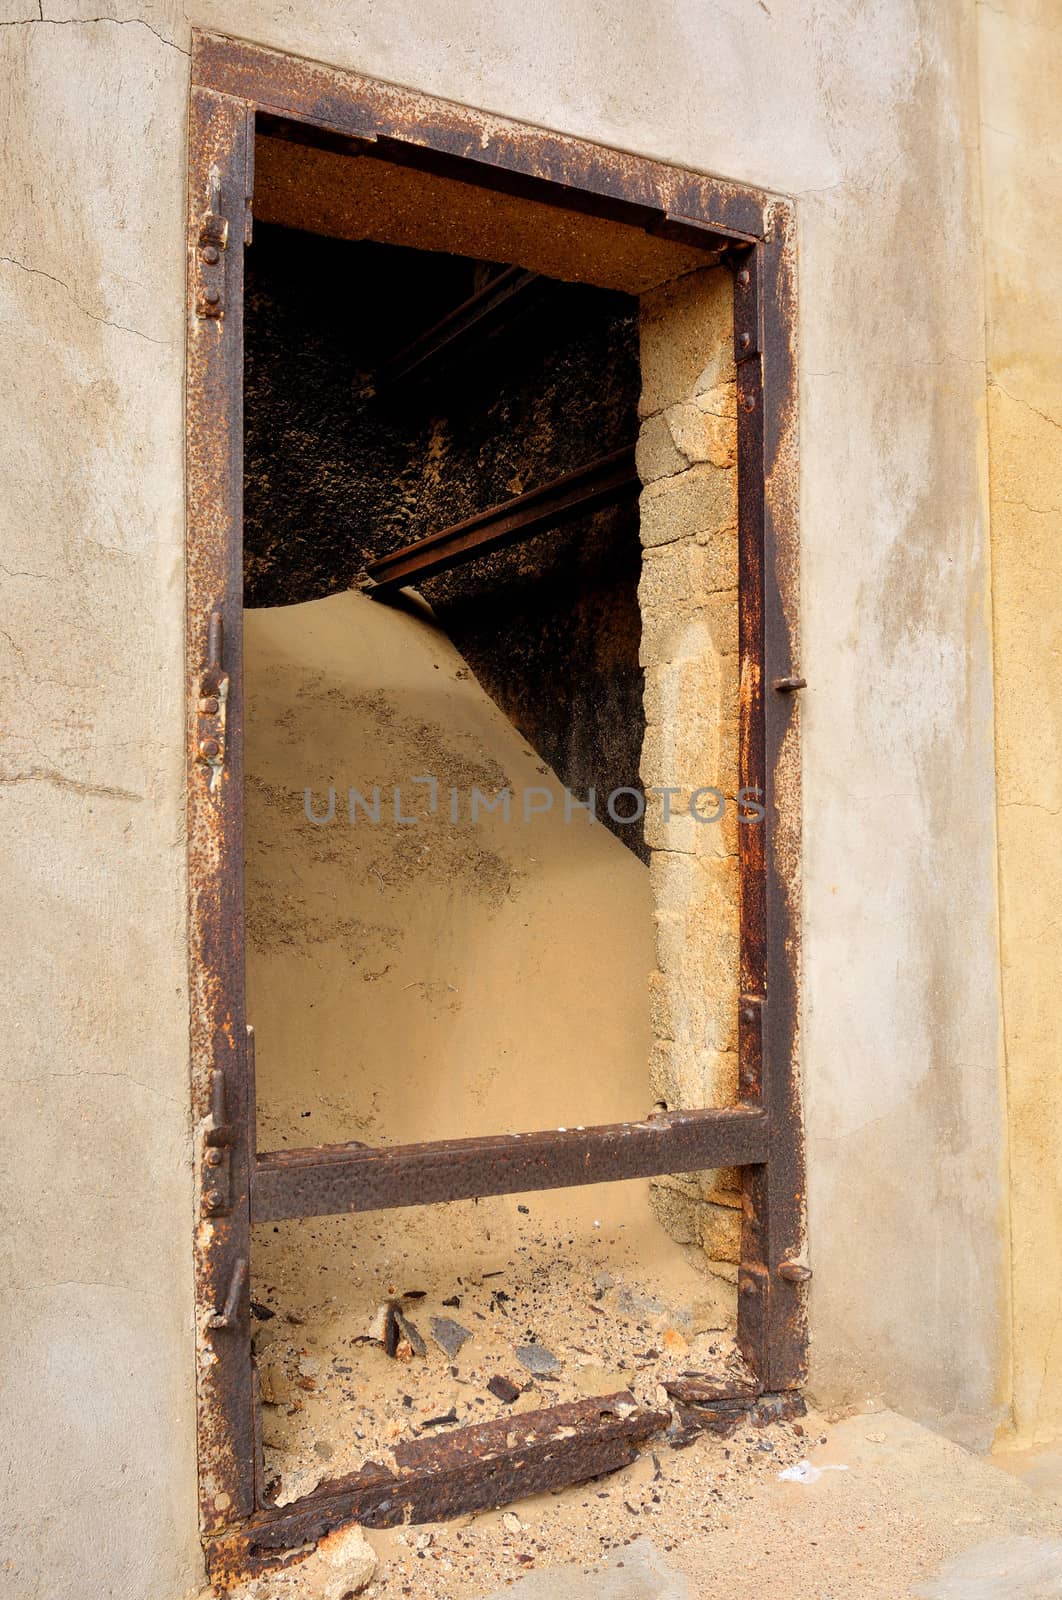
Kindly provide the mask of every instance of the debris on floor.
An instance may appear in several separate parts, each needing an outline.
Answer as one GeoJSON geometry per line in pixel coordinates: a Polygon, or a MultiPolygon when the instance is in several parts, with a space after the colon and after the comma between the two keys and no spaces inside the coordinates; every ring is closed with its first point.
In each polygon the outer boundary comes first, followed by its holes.
{"type": "Polygon", "coordinates": [[[361,1528],[349,1526],[321,1539],[312,1555],[289,1566],[239,1585],[232,1593],[231,1600],[352,1600],[368,1591],[378,1567],[377,1555],[361,1528]]]}
{"type": "Polygon", "coordinates": [[[697,1405],[712,1400],[711,1424],[725,1431],[743,1417],[754,1385],[726,1330],[713,1326],[704,1301],[706,1275],[665,1238],[656,1253],[676,1252],[671,1264],[638,1259],[642,1233],[627,1210],[621,1222],[587,1232],[553,1195],[528,1195],[518,1201],[467,1202],[367,1218],[328,1218],[283,1225],[298,1232],[298,1243],[271,1229],[261,1230],[256,1296],[274,1315],[254,1323],[253,1343],[261,1382],[266,1483],[275,1503],[282,1506],[371,1461],[393,1470],[396,1446],[495,1418],[629,1390],[638,1405],[669,1412],[672,1443],[686,1443],[707,1421],[697,1405]],[[485,1236],[478,1251],[468,1242],[452,1257],[428,1250],[429,1237],[461,1241],[475,1221],[485,1236]],[[506,1211],[506,1226],[490,1225],[490,1206],[506,1211]]]}
{"type": "Polygon", "coordinates": [[[829,1464],[823,1467],[817,1467],[808,1460],[804,1459],[781,1470],[778,1474],[779,1481],[812,1484],[822,1477],[823,1473],[827,1471],[847,1471],[848,1467],[844,1464],[829,1464]]]}
{"type": "Polygon", "coordinates": [[[513,1506],[445,1523],[368,1532],[380,1560],[379,1574],[367,1592],[368,1600],[473,1600],[503,1592],[545,1600],[643,1600],[687,1600],[688,1590],[673,1570],[672,1559],[691,1535],[719,1527],[771,1479],[780,1462],[796,1461],[805,1449],[807,1427],[821,1424],[804,1421],[741,1426],[725,1440],[704,1431],[683,1450],[673,1450],[665,1440],[649,1442],[631,1465],[606,1477],[519,1501],[513,1506]],[[533,1574],[536,1584],[522,1590],[519,1580],[533,1574]],[[773,1445],[768,1453],[758,1448],[765,1437],[773,1445]]]}
{"type": "MultiPolygon", "coordinates": [[[[877,1409],[829,1425],[812,1411],[799,1421],[740,1427],[725,1440],[703,1432],[681,1452],[651,1443],[630,1466],[603,1479],[453,1522],[366,1533],[379,1565],[358,1600],[603,1600],[702,1600],[721,1592],[734,1600],[1044,1600],[1062,1594],[1062,1513],[1049,1483],[1041,1493],[1019,1479],[1012,1459],[1006,1471],[908,1419],[877,1409]],[[777,1473],[803,1459],[821,1472],[813,1493],[777,1473]]],[[[307,1581],[315,1571],[305,1561],[290,1570],[285,1589],[238,1592],[234,1600],[320,1600],[307,1581]]]]}

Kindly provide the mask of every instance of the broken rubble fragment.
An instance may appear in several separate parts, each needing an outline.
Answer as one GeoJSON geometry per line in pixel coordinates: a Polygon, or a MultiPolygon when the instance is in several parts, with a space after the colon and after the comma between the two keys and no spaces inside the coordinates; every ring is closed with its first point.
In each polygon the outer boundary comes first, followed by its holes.
{"type": "Polygon", "coordinates": [[[561,1363],[555,1355],[539,1343],[534,1343],[515,1347],[516,1360],[535,1376],[548,1376],[561,1371],[561,1363]]]}
{"type": "Polygon", "coordinates": [[[805,1484],[815,1483],[825,1471],[849,1471],[848,1465],[842,1464],[827,1464],[821,1467],[816,1466],[806,1459],[802,1460],[778,1472],[778,1480],[805,1484]]]}
{"type": "Polygon", "coordinates": [[[421,1429],[433,1428],[452,1424],[457,1422],[458,1418],[456,1408],[452,1407],[447,1413],[425,1419],[421,1424],[421,1429]]]}
{"type": "Polygon", "coordinates": [[[758,1397],[758,1391],[754,1380],[729,1377],[714,1376],[710,1374],[690,1371],[664,1381],[663,1387],[669,1397],[687,1405],[706,1405],[725,1400],[746,1400],[750,1405],[758,1397]]]}
{"type": "Polygon", "coordinates": [[[472,1333],[451,1317],[431,1317],[431,1336],[451,1360],[456,1356],[465,1343],[473,1337],[472,1333]]]}
{"type": "Polygon", "coordinates": [[[289,1470],[283,1470],[280,1487],[275,1494],[273,1502],[277,1507],[284,1507],[314,1492],[323,1478],[323,1466],[319,1465],[294,1466],[289,1470]]]}
{"type": "Polygon", "coordinates": [[[323,1600],[347,1600],[347,1596],[360,1594],[374,1577],[377,1566],[377,1557],[372,1547],[359,1527],[349,1527],[320,1540],[316,1554],[327,1574],[323,1600]]]}
{"type": "Polygon", "coordinates": [[[487,1384],[488,1391],[496,1398],[506,1404],[512,1404],[519,1396],[521,1392],[520,1388],[508,1378],[502,1375],[494,1375],[487,1384]]]}
{"type": "Polygon", "coordinates": [[[261,1399],[266,1406],[278,1406],[290,1403],[292,1396],[292,1382],[284,1365],[280,1360],[260,1362],[258,1369],[261,1399]]]}
{"type": "Polygon", "coordinates": [[[400,1345],[404,1343],[409,1346],[410,1353],[422,1357],[427,1356],[427,1346],[415,1324],[402,1313],[396,1306],[394,1312],[394,1321],[400,1337],[400,1345]]]}
{"type": "Polygon", "coordinates": [[[394,1359],[407,1360],[413,1355],[426,1356],[428,1348],[414,1323],[404,1315],[396,1302],[388,1301],[379,1306],[369,1326],[368,1337],[373,1341],[382,1343],[388,1356],[394,1359]]]}
{"type": "Polygon", "coordinates": [[[621,1315],[633,1318],[650,1318],[663,1315],[669,1310],[665,1302],[658,1297],[641,1293],[621,1284],[616,1290],[614,1296],[614,1308],[621,1315]]]}

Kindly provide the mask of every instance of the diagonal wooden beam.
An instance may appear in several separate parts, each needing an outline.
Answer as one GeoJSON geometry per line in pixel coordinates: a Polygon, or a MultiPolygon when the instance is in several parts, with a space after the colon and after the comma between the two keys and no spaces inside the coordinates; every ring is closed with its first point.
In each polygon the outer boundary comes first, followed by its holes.
{"type": "Polygon", "coordinates": [[[635,494],[640,486],[633,446],[628,446],[548,483],[371,562],[366,570],[371,581],[368,591],[374,598],[384,598],[398,588],[426,579],[489,552],[616,503],[635,494]]]}
{"type": "Polygon", "coordinates": [[[485,338],[499,331],[512,316],[515,310],[527,303],[529,292],[542,282],[540,275],[518,267],[509,267],[488,280],[486,284],[382,365],[377,374],[377,390],[385,393],[406,382],[427,380],[440,365],[458,357],[473,338],[485,338]]]}

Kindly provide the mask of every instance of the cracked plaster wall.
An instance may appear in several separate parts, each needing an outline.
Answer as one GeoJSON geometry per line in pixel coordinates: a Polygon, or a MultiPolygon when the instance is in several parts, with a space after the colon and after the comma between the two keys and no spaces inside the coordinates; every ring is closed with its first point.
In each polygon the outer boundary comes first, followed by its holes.
{"type": "Polygon", "coordinates": [[[805,825],[804,1057],[809,1146],[814,1389],[830,1401],[875,1395],[962,1438],[984,1443],[1008,1401],[1004,1157],[996,923],[976,31],[966,0],[831,0],[810,13],[795,0],[682,0],[663,8],[580,0],[388,0],[281,8],[256,0],[0,0],[7,203],[0,246],[4,373],[2,662],[10,709],[0,766],[8,939],[4,1002],[7,1211],[4,1384],[6,1591],[21,1600],[175,1600],[196,1584],[181,740],[183,187],[189,32],[192,22],[588,137],[797,195],[799,209],[805,825]]]}

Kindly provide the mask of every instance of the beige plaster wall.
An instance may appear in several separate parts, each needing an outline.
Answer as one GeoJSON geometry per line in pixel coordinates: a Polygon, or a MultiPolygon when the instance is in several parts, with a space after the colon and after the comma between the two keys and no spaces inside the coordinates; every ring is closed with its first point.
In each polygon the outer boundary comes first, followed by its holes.
{"type": "Polygon", "coordinates": [[[1062,1433],[1062,1028],[1058,991],[1062,957],[1062,851],[1058,843],[1062,807],[1062,171],[1062,14],[1055,3],[1014,2],[979,8],[982,154],[984,195],[1001,934],[1012,1192],[1014,1426],[1025,1439],[1049,1439],[1062,1433]]]}
{"type": "Polygon", "coordinates": [[[3,218],[2,661],[10,710],[2,761],[7,945],[4,982],[8,1240],[2,1321],[7,1593],[32,1600],[175,1600],[195,1583],[181,771],[182,180],[190,21],[501,112],[796,195],[799,216],[806,803],[805,1054],[816,1390],[831,1400],[875,1394],[966,1439],[987,1441],[1004,1402],[1008,1321],[994,856],[993,742],[984,491],[984,338],[978,198],[976,34],[966,0],[833,0],[811,12],[797,0],[740,5],[688,0],[647,8],[627,0],[388,0],[279,7],[260,0],[0,0],[5,170],[10,191],[3,218]]]}
{"type": "Polygon", "coordinates": [[[183,842],[182,173],[187,59],[141,26],[2,26],[4,208],[0,246],[0,670],[3,674],[4,738],[0,748],[3,1114],[0,1125],[3,1202],[0,1423],[5,1455],[0,1593],[25,1600],[83,1600],[106,1593],[132,1600],[170,1600],[194,1588],[200,1569],[195,1533],[190,1167],[183,842]]]}

